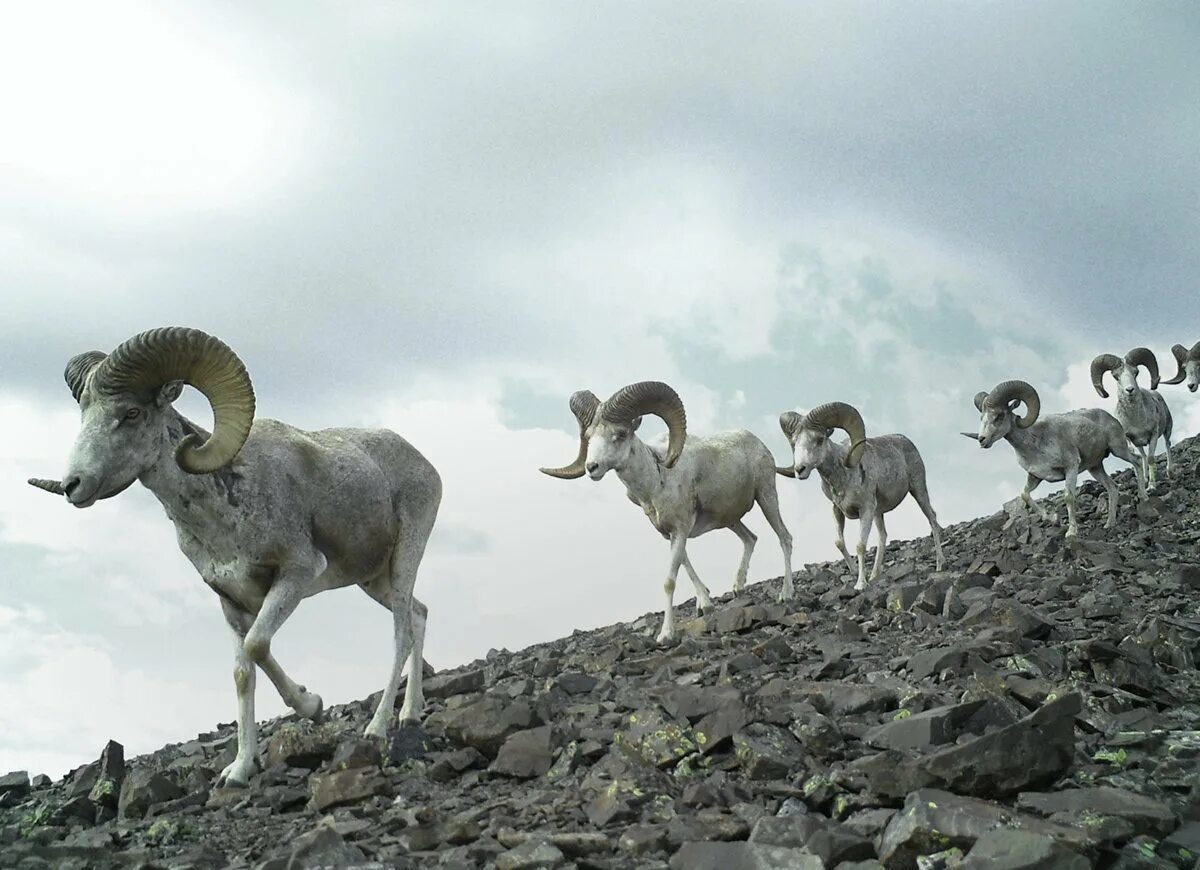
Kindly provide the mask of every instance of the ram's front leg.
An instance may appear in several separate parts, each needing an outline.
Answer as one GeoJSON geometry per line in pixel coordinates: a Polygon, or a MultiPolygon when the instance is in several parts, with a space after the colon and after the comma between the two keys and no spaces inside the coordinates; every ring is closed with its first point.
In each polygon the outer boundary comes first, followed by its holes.
{"type": "Polygon", "coordinates": [[[662,628],[657,638],[657,642],[661,644],[669,643],[675,639],[676,635],[675,617],[673,607],[673,599],[678,571],[684,560],[687,538],[687,534],[677,531],[672,534],[671,543],[671,552],[668,575],[664,585],[664,590],[666,597],[666,604],[662,628]]]}
{"type": "Polygon", "coordinates": [[[1068,526],[1066,532],[1066,538],[1073,538],[1077,536],[1078,530],[1076,505],[1077,499],[1077,469],[1067,469],[1065,480],[1065,497],[1068,519],[1068,526]]]}
{"type": "Polygon", "coordinates": [[[857,545],[856,552],[858,564],[857,581],[854,588],[859,591],[865,590],[867,583],[866,571],[865,569],[867,548],[871,526],[871,521],[873,510],[870,514],[864,509],[860,514],[860,539],[857,545]]]}
{"type": "Polygon", "coordinates": [[[244,650],[244,638],[253,621],[253,617],[222,599],[223,612],[233,634],[235,653],[234,679],[238,702],[237,721],[237,750],[235,759],[222,770],[217,779],[217,786],[246,787],[257,768],[257,728],[255,708],[256,667],[244,650]]]}
{"type": "Polygon", "coordinates": [[[855,570],[855,566],[845,544],[844,531],[845,522],[846,518],[844,512],[834,503],[832,508],[836,526],[836,534],[835,545],[842,555],[848,570],[853,574],[855,570]]]}
{"type": "MultiPolygon", "coordinates": [[[[884,561],[886,546],[888,538],[885,523],[885,516],[884,511],[880,510],[876,512],[875,521],[877,533],[877,550],[873,568],[869,579],[872,582],[877,581],[881,575],[884,561]]],[[[865,518],[863,523],[865,527],[865,518]]]]}

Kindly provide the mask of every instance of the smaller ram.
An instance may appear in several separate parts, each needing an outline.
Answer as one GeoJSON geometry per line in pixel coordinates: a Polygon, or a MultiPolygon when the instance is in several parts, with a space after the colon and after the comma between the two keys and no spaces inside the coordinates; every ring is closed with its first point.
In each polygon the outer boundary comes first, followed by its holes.
{"type": "Polygon", "coordinates": [[[1106,529],[1116,525],[1118,493],[1116,484],[1104,469],[1103,462],[1111,454],[1134,465],[1140,497],[1146,496],[1140,464],[1130,446],[1121,423],[1103,409],[1086,409],[1041,416],[1039,395],[1033,386],[1019,379],[1000,383],[990,391],[977,393],[973,401],[981,416],[979,433],[962,432],[986,450],[1003,438],[1014,447],[1020,465],[1029,475],[1021,497],[1027,506],[1038,513],[1044,522],[1057,522],[1055,518],[1033,500],[1030,493],[1044,481],[1054,482],[1065,481],[1068,518],[1067,537],[1072,538],[1078,534],[1076,507],[1078,474],[1085,469],[1107,489],[1109,501],[1106,529]],[[1025,416],[1018,417],[1015,412],[1022,403],[1027,408],[1025,416]]]}
{"type": "Polygon", "coordinates": [[[924,463],[915,445],[905,435],[893,434],[867,438],[862,417],[853,406],[838,401],[819,406],[805,415],[791,410],[780,415],[779,423],[793,450],[794,466],[776,468],[778,474],[805,480],[816,470],[821,478],[823,492],[831,502],[837,531],[836,544],[852,574],[856,570],[845,545],[844,526],[847,517],[860,520],[860,538],[857,547],[857,590],[865,589],[868,580],[876,581],[881,573],[887,541],[884,516],[911,494],[929,522],[936,553],[936,569],[943,568],[942,532],[930,502],[924,463]],[[865,574],[866,549],[873,521],[879,537],[874,565],[869,578],[865,574]],[[836,428],[850,435],[850,442],[837,443],[832,439],[836,428]]]}
{"type": "Polygon", "coordinates": [[[1112,354],[1101,354],[1092,361],[1090,370],[1093,387],[1102,398],[1109,398],[1102,381],[1105,373],[1111,373],[1120,388],[1115,411],[1128,439],[1141,455],[1143,479],[1147,481],[1147,491],[1154,492],[1157,482],[1155,455],[1158,440],[1161,436],[1165,442],[1166,468],[1169,477],[1172,470],[1170,448],[1173,422],[1171,413],[1164,398],[1157,390],[1160,381],[1157,360],[1153,353],[1145,347],[1138,347],[1131,350],[1122,358],[1112,354]],[[1150,389],[1141,388],[1136,382],[1141,366],[1146,367],[1151,379],[1150,389]]]}
{"type": "Polygon", "coordinates": [[[685,567],[695,588],[699,610],[706,611],[713,607],[709,592],[695,572],[686,553],[687,540],[716,529],[730,528],[745,545],[734,584],[735,592],[743,588],[757,537],[741,520],[756,502],[779,539],[784,559],[784,575],[780,601],[794,596],[791,565],[792,537],[783,522],[778,505],[773,458],[765,444],[749,431],[739,430],[701,438],[687,435],[685,409],[677,393],[665,383],[647,381],[624,386],[603,403],[589,390],[575,391],[568,402],[579,424],[580,442],[577,458],[567,467],[539,469],[545,474],[562,479],[576,479],[586,474],[596,482],[612,469],[626,486],[628,498],[641,507],[656,529],[671,543],[671,556],[664,588],[667,603],[658,642],[665,643],[676,638],[673,598],[679,567],[685,567]],[[656,414],[669,426],[663,439],[649,445],[635,435],[644,414],[656,414]]]}

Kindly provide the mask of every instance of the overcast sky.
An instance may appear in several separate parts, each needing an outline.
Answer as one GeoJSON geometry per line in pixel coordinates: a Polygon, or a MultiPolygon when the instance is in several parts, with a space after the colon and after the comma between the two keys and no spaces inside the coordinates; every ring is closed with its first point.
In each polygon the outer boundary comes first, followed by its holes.
{"type": "MultiPolygon", "coordinates": [[[[615,479],[555,481],[536,471],[571,459],[577,438],[566,397],[582,387],[604,396],[631,380],[666,379],[682,394],[694,434],[747,426],[787,461],[777,414],[839,398],[860,407],[870,432],[905,431],[926,456],[934,505],[945,524],[997,510],[1025,481],[1006,444],[984,454],[955,432],[977,427],[972,394],[1014,376],[1038,386],[1046,411],[1100,405],[1085,372],[1092,355],[1149,344],[1170,373],[1170,344],[1195,342],[1200,248],[1200,8],[1186,3],[687,3],[24,4],[8,8],[0,39],[0,621],[0,767],[61,775],[115,739],[139,753],[235,718],[231,644],[216,599],[186,562],[158,502],[140,486],[83,512],[25,486],[25,477],[61,475],[79,418],[60,374],[68,357],[161,325],[191,325],[219,335],[243,357],[256,384],[260,414],[302,426],[385,425],[405,435],[439,467],[446,485],[440,520],[416,586],[430,610],[426,658],[439,668],[659,609],[668,549],[615,479]]],[[[390,665],[390,617],[355,589],[305,601],[273,647],[290,674],[334,704],[381,689],[390,665]]],[[[833,523],[817,482],[779,482],[799,564],[832,557],[833,523]]],[[[718,531],[690,544],[694,564],[715,594],[729,591],[741,549],[733,534],[718,531]]],[[[779,575],[782,559],[758,511],[747,522],[760,536],[750,580],[779,575]]],[[[1179,387],[1165,387],[1182,438],[1200,429],[1200,404],[1179,387]]],[[[911,503],[888,518],[894,539],[928,532],[911,503]]],[[[259,680],[260,719],[285,710],[267,681],[259,680]]],[[[190,393],[180,407],[209,423],[206,405],[190,393]]]]}

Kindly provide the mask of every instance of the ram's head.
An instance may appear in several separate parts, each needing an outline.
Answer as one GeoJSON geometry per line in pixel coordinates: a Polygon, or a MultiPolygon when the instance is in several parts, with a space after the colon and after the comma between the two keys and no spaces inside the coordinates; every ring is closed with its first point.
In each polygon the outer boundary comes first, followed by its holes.
{"type": "Polygon", "coordinates": [[[1110,372],[1122,392],[1132,395],[1138,388],[1137,381],[1140,367],[1145,367],[1150,374],[1151,381],[1150,388],[1157,389],[1159,382],[1159,370],[1156,358],[1152,351],[1144,347],[1138,347],[1131,350],[1122,358],[1112,354],[1101,354],[1092,361],[1090,369],[1092,383],[1098,395],[1104,398],[1109,397],[1103,385],[1103,376],[1110,372]]]}
{"type": "Polygon", "coordinates": [[[792,448],[794,463],[791,469],[777,467],[777,472],[785,476],[807,479],[815,468],[823,464],[836,450],[833,439],[836,430],[841,429],[850,436],[850,448],[841,461],[846,468],[858,466],[865,443],[865,425],[859,412],[851,405],[841,402],[832,402],[821,405],[805,415],[791,410],[780,415],[779,423],[792,448]]]}
{"type": "Polygon", "coordinates": [[[978,392],[974,398],[974,403],[980,414],[980,430],[976,433],[961,433],[975,440],[984,448],[989,448],[995,443],[1006,436],[1014,429],[1024,429],[1034,425],[1040,413],[1040,399],[1035,388],[1026,382],[1018,380],[1001,382],[989,392],[978,392]],[[1018,416],[1015,412],[1022,403],[1027,409],[1025,416],[1018,416]]]}
{"type": "Polygon", "coordinates": [[[637,429],[644,414],[656,414],[668,425],[668,442],[664,466],[671,469],[680,457],[686,437],[686,416],[683,404],[676,392],[664,382],[645,381],[628,385],[615,392],[608,400],[602,402],[589,390],[576,391],[570,398],[570,407],[579,424],[580,442],[577,457],[571,464],[560,468],[540,468],[543,473],[557,478],[572,479],[587,475],[598,482],[609,470],[620,470],[628,462],[637,429]]]}
{"type": "Polygon", "coordinates": [[[160,461],[178,433],[171,433],[167,425],[168,409],[188,383],[206,395],[214,412],[214,431],[201,445],[198,433],[186,433],[174,446],[174,460],[183,471],[194,474],[211,473],[233,461],[248,436],[255,411],[255,398],[249,376],[237,355],[220,340],[195,329],[173,327],[148,330],[122,343],[110,354],[93,351],[75,356],[67,364],[64,377],[81,410],[81,426],[61,481],[30,479],[32,485],[63,496],[80,508],[120,493],[160,461]]]}
{"type": "Polygon", "coordinates": [[[1180,344],[1174,345],[1171,350],[1177,364],[1178,370],[1175,376],[1161,383],[1176,384],[1186,381],[1188,391],[1195,392],[1200,386],[1200,342],[1196,342],[1189,350],[1180,344]]]}

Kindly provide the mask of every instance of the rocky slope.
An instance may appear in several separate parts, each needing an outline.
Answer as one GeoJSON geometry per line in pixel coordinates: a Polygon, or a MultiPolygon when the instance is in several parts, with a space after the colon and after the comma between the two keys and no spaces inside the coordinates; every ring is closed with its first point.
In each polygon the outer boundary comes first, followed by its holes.
{"type": "Polygon", "coordinates": [[[233,757],[232,725],[127,761],[117,743],[58,783],[20,773],[0,777],[0,867],[302,868],[307,867],[689,868],[1200,867],[1200,550],[1200,442],[1185,442],[1176,450],[1176,476],[1158,496],[1134,509],[1130,473],[1119,476],[1123,498],[1118,529],[1103,531],[1100,487],[1084,487],[1082,535],[1071,545],[1015,508],[947,530],[948,570],[934,574],[928,540],[893,544],[885,579],[864,594],[853,593],[841,564],[811,565],[797,576],[798,600],[776,605],[777,580],[756,584],[703,618],[682,607],[683,639],[668,650],[653,645],[659,614],[514,652],[503,651],[429,679],[425,725],[404,730],[384,750],[360,738],[375,699],[331,708],[320,725],[283,718],[264,725],[262,772],[248,790],[212,789],[213,776],[233,757]]]}

